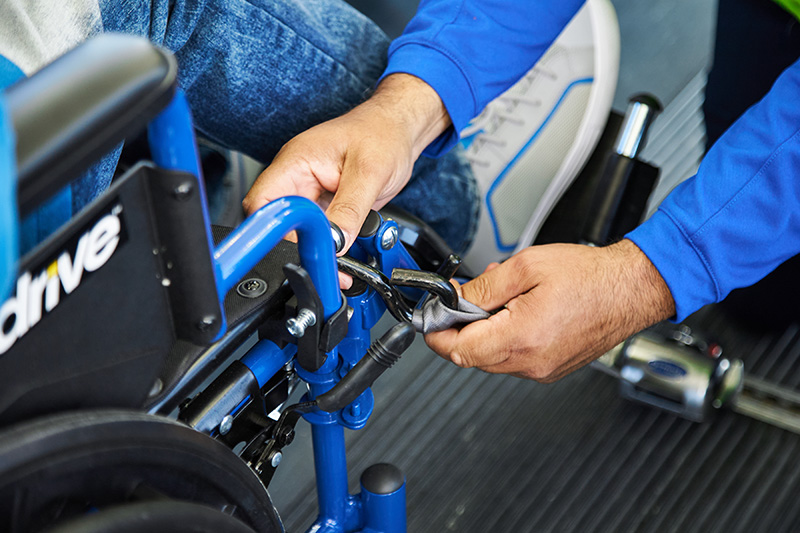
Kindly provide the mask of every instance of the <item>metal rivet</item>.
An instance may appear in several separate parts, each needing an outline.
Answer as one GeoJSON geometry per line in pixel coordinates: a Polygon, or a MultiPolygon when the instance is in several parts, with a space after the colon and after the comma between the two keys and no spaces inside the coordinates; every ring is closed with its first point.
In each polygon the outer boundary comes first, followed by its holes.
{"type": "Polygon", "coordinates": [[[180,184],[173,190],[173,194],[174,198],[180,201],[186,200],[190,197],[193,190],[193,185],[189,182],[185,182],[180,184]]]}
{"type": "Polygon", "coordinates": [[[264,294],[267,290],[268,286],[266,282],[257,278],[250,278],[239,283],[236,290],[239,295],[246,298],[256,298],[264,294]]]}
{"type": "Polygon", "coordinates": [[[280,463],[282,459],[282,453],[280,452],[274,452],[271,454],[271,458],[270,463],[273,468],[276,468],[280,463]]]}
{"type": "Polygon", "coordinates": [[[398,229],[394,226],[390,226],[385,230],[381,236],[381,246],[384,250],[388,250],[394,247],[397,242],[398,238],[398,229]]]}
{"type": "Polygon", "coordinates": [[[286,328],[292,336],[299,338],[303,336],[307,328],[316,324],[316,316],[312,311],[306,308],[303,308],[298,311],[297,317],[288,319],[286,323],[286,328]]]}
{"type": "Polygon", "coordinates": [[[216,317],[212,316],[207,316],[202,318],[196,327],[201,331],[204,332],[209,330],[213,327],[216,322],[216,317]]]}
{"type": "Polygon", "coordinates": [[[160,393],[163,389],[163,384],[162,380],[157,378],[153,384],[148,394],[148,397],[153,397],[160,393]]]}
{"type": "Polygon", "coordinates": [[[222,435],[226,435],[231,430],[233,422],[233,417],[230,415],[226,415],[221,421],[219,427],[219,433],[222,435]]]}

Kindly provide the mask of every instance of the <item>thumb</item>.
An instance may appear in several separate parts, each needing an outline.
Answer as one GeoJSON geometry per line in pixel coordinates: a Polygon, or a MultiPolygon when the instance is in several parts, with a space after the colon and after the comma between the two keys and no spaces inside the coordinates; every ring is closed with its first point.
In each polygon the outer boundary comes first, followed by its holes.
{"type": "Polygon", "coordinates": [[[343,168],[338,188],[326,211],[329,220],[337,225],[342,231],[345,237],[345,250],[349,249],[358,235],[363,223],[381,191],[382,182],[367,171],[353,159],[346,159],[343,168]]]}
{"type": "Polygon", "coordinates": [[[461,287],[463,298],[486,310],[496,309],[506,304],[513,298],[531,289],[537,284],[535,277],[530,275],[530,269],[525,266],[524,252],[511,257],[503,263],[488,270],[461,287]]]}

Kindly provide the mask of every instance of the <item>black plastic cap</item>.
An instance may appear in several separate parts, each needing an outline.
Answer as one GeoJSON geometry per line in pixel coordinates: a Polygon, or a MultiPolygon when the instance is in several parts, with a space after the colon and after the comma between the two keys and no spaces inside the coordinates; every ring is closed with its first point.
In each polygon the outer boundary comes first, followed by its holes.
{"type": "Polygon", "coordinates": [[[402,488],[405,482],[405,478],[401,470],[397,467],[393,465],[385,463],[378,463],[367,468],[362,474],[360,482],[364,490],[374,494],[385,495],[393,493],[402,488]]]}
{"type": "Polygon", "coordinates": [[[651,108],[658,113],[663,110],[663,106],[659,100],[654,95],[647,93],[638,93],[629,98],[629,103],[640,103],[646,105],[651,108]]]}
{"type": "Polygon", "coordinates": [[[359,234],[359,237],[369,237],[375,235],[380,227],[382,222],[382,218],[378,212],[371,209],[370,211],[361,227],[359,234]]]}

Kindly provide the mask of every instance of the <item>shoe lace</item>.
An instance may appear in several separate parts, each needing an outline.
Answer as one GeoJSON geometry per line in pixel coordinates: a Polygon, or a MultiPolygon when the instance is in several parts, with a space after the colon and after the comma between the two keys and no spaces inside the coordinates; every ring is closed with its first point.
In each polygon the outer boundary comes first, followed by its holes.
{"type": "Polygon", "coordinates": [[[542,105],[542,101],[527,92],[535,79],[541,76],[545,76],[552,79],[556,79],[556,74],[544,68],[535,67],[527,73],[509,90],[491,101],[481,113],[462,131],[462,137],[475,136],[465,155],[472,166],[488,167],[495,160],[504,157],[502,150],[507,144],[507,140],[498,134],[501,127],[506,123],[518,126],[524,125],[529,113],[519,111],[520,106],[538,107],[542,105]]]}

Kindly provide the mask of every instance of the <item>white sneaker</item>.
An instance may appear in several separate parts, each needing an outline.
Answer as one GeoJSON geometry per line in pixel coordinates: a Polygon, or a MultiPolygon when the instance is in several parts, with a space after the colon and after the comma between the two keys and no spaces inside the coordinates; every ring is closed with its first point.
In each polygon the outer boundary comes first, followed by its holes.
{"type": "Polygon", "coordinates": [[[609,0],[588,0],[537,64],[510,89],[490,103],[461,135],[478,184],[483,204],[478,230],[472,246],[465,256],[465,262],[474,272],[481,272],[491,261],[500,261],[532,243],[547,216],[580,171],[594,148],[607,120],[616,87],[619,58],[619,31],[615,13],[609,0]]]}

